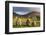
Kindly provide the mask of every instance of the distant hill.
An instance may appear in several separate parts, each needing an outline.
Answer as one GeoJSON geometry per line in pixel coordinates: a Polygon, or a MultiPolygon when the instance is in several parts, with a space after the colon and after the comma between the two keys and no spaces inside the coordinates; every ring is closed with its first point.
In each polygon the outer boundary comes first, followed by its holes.
{"type": "Polygon", "coordinates": [[[26,17],[31,17],[36,16],[40,16],[40,12],[32,11],[32,12],[25,15],[19,15],[15,13],[12,14],[15,16],[21,17],[19,16],[26,17]]]}

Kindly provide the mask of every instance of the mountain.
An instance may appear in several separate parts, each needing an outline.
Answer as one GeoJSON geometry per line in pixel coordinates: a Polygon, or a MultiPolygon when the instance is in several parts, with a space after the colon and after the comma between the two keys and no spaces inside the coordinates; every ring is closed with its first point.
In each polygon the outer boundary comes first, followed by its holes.
{"type": "Polygon", "coordinates": [[[40,12],[32,11],[32,12],[25,15],[19,15],[15,13],[12,14],[15,16],[22,17],[20,16],[25,17],[31,17],[36,16],[40,16],[40,12]]]}

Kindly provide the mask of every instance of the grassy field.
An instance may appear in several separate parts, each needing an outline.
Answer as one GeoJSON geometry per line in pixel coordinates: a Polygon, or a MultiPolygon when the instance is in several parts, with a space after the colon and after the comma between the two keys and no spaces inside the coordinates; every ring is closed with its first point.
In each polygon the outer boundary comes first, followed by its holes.
{"type": "Polygon", "coordinates": [[[40,22],[37,22],[37,23],[35,26],[33,22],[31,25],[13,25],[13,28],[17,28],[21,27],[19,28],[26,27],[39,27],[40,26],[40,22]]]}
{"type": "Polygon", "coordinates": [[[38,16],[32,17],[34,18],[29,18],[19,17],[19,18],[14,16],[13,19],[13,28],[18,28],[29,27],[40,27],[40,17],[38,16]]]}

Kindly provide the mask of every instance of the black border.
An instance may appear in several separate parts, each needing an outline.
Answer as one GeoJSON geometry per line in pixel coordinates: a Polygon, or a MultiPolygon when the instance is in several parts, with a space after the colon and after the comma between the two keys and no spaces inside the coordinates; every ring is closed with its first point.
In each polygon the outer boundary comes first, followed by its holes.
{"type": "Polygon", "coordinates": [[[5,1],[5,34],[13,34],[24,33],[28,33],[39,32],[45,32],[45,3],[41,3],[35,2],[26,2],[14,1],[5,1]],[[43,25],[43,30],[37,31],[30,31],[18,32],[9,32],[9,3],[17,3],[28,4],[32,4],[43,5],[43,13],[44,11],[43,16],[43,20],[44,18],[43,25]]]}

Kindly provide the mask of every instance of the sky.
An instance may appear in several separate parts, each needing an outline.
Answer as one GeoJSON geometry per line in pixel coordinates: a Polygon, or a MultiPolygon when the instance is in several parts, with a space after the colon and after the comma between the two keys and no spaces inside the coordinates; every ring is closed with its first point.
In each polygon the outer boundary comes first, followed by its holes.
{"type": "Polygon", "coordinates": [[[30,11],[29,7],[13,7],[13,11],[21,12],[25,12],[30,11]]]}
{"type": "Polygon", "coordinates": [[[35,8],[27,7],[13,7],[13,12],[20,15],[24,15],[30,13],[34,10],[34,11],[38,11],[39,13],[40,9],[39,8],[35,8]]]}

